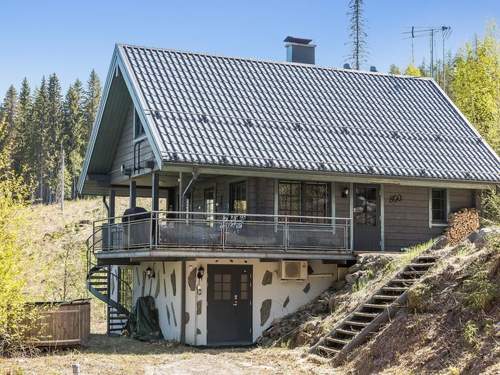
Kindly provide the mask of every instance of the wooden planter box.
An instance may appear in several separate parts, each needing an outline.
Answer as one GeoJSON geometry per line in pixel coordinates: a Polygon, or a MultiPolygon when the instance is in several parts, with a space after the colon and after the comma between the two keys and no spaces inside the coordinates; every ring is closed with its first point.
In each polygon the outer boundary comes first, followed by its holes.
{"type": "Polygon", "coordinates": [[[33,328],[29,331],[29,343],[37,347],[67,347],[83,345],[87,343],[90,333],[90,300],[78,300],[70,302],[39,302],[30,305],[39,310],[39,317],[33,328]]]}

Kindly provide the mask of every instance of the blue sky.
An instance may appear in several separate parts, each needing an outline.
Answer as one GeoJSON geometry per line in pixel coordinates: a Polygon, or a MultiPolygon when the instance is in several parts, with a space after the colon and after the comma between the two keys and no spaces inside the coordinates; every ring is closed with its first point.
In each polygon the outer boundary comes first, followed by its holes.
{"type": "MultiPolygon", "coordinates": [[[[77,78],[85,80],[93,67],[104,80],[115,42],[121,42],[271,60],[284,60],[285,56],[282,40],[288,35],[313,38],[317,45],[317,63],[326,66],[342,66],[348,53],[348,35],[347,0],[286,0],[281,1],[265,0],[219,0],[161,1],[151,0],[133,1],[87,0],[78,2],[73,0],[57,1],[3,0],[0,6],[0,96],[12,82],[17,88],[25,75],[34,87],[42,76],[57,72],[64,88],[77,78]]],[[[387,71],[391,62],[404,67],[409,63],[411,54],[410,42],[403,39],[402,33],[412,25],[421,26],[450,25],[453,31],[447,45],[454,51],[477,33],[481,34],[488,20],[500,21],[500,0],[415,0],[411,1],[381,0],[365,0],[369,55],[367,67],[374,64],[380,71],[387,71]]],[[[428,39],[417,39],[415,45],[416,62],[420,63],[424,57],[428,60],[428,39]]]]}

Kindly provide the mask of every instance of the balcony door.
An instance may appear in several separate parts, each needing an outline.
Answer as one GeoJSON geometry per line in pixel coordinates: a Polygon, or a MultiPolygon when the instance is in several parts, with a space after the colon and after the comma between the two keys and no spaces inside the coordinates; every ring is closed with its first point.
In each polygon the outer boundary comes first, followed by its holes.
{"type": "Polygon", "coordinates": [[[380,250],[381,233],[380,212],[380,204],[379,185],[356,184],[354,187],[353,201],[354,245],[354,250],[380,250]]]}

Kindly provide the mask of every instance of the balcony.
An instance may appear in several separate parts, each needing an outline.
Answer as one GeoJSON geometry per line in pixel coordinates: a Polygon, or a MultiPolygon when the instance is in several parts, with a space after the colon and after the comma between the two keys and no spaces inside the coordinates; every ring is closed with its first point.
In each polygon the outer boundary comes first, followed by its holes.
{"type": "Polygon", "coordinates": [[[303,258],[314,255],[318,257],[325,255],[352,255],[350,244],[350,218],[270,215],[193,212],[176,212],[156,211],[113,218],[94,222],[94,232],[91,240],[93,252],[100,258],[115,258],[119,253],[121,257],[144,257],[174,255],[185,256],[222,256],[228,257],[237,254],[245,256],[263,257],[267,254],[303,258]]]}

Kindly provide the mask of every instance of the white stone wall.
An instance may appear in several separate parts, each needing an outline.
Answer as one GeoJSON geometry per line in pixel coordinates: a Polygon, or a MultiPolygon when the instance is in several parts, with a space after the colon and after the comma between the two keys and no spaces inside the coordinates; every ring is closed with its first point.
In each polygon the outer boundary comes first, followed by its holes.
{"type": "Polygon", "coordinates": [[[168,340],[179,341],[181,334],[181,294],[182,290],[181,279],[181,262],[143,262],[138,266],[134,266],[133,287],[133,297],[134,305],[138,297],[145,296],[153,296],[155,299],[155,304],[158,311],[160,328],[165,339],[168,340]],[[149,266],[156,273],[154,278],[147,278],[145,271],[149,266]]]}
{"type": "Polygon", "coordinates": [[[274,320],[293,312],[303,305],[315,298],[330,286],[332,282],[337,280],[337,266],[333,264],[324,264],[320,261],[313,261],[309,263],[316,275],[302,281],[285,281],[279,279],[279,262],[261,262],[257,260],[229,259],[198,259],[194,261],[186,262],[186,311],[189,316],[185,334],[186,343],[194,345],[207,345],[207,339],[207,276],[208,264],[227,264],[236,265],[240,264],[253,266],[253,276],[252,280],[253,292],[252,310],[253,330],[253,340],[256,341],[263,331],[269,327],[274,320]],[[205,269],[205,274],[199,285],[201,289],[201,295],[197,294],[196,290],[191,290],[188,280],[191,273],[201,266],[205,269]],[[264,301],[271,299],[271,307],[269,316],[261,325],[261,308],[264,301]],[[262,283],[266,270],[272,274],[272,282],[266,285],[262,283]],[[196,304],[201,300],[201,309],[197,313],[196,304]]]}
{"type": "MultiPolygon", "coordinates": [[[[258,260],[230,259],[199,259],[186,262],[186,315],[185,338],[187,344],[196,345],[207,345],[207,294],[208,264],[252,265],[253,271],[252,283],[253,293],[252,310],[253,332],[253,338],[255,342],[274,320],[293,312],[303,305],[314,299],[339,278],[336,264],[324,264],[320,261],[310,261],[309,264],[315,272],[305,280],[296,280],[286,281],[279,278],[279,262],[262,262],[258,260]],[[271,305],[267,319],[261,321],[261,309],[265,300],[270,300],[271,305]],[[205,269],[205,273],[201,281],[196,278],[196,269],[201,266],[205,269]],[[272,274],[270,283],[263,285],[264,274],[268,282],[272,274]]],[[[139,266],[135,266],[134,275],[134,303],[138,296],[149,295],[154,297],[159,314],[160,326],[165,339],[176,341],[180,340],[181,311],[181,262],[144,262],[139,266]],[[146,267],[151,267],[155,272],[155,278],[149,279],[145,276],[146,267]],[[175,279],[177,293],[173,294],[172,279],[175,279]],[[175,278],[171,277],[175,270],[175,278]]]]}

